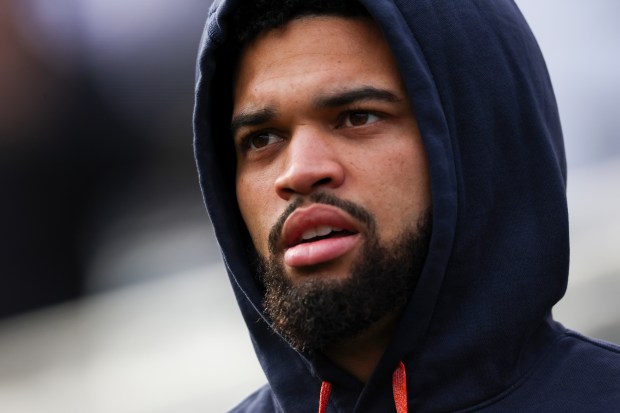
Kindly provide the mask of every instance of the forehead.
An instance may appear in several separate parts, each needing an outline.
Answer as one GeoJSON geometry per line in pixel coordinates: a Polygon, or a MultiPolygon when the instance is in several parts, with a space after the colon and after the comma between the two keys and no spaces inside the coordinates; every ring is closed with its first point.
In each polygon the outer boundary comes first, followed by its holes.
{"type": "Polygon", "coordinates": [[[362,83],[373,82],[372,86],[393,88],[395,83],[401,86],[400,75],[390,50],[379,28],[372,20],[365,18],[348,18],[325,16],[312,16],[294,20],[280,28],[270,30],[262,34],[242,52],[234,85],[234,93],[235,107],[249,99],[272,93],[296,93],[310,89],[333,88],[335,84],[344,86],[353,82],[362,83]]]}

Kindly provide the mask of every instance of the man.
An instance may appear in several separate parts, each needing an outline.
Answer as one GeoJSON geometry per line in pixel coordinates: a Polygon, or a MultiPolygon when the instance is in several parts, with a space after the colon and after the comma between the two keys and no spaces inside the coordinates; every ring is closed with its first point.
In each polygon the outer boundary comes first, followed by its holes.
{"type": "Polygon", "coordinates": [[[201,48],[195,115],[195,147],[202,188],[238,301],[269,384],[245,400],[234,412],[299,412],[612,411],[620,405],[620,348],[572,333],[551,318],[551,309],[564,293],[568,270],[568,229],[565,190],[565,159],[557,110],[544,62],[533,36],[512,0],[397,1],[393,0],[335,1],[316,0],[243,2],[219,1],[212,8],[201,48]]]}

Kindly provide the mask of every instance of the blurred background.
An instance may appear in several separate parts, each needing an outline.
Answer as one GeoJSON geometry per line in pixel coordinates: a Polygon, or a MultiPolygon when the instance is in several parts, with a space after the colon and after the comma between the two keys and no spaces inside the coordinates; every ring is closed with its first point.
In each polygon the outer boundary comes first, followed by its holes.
{"type": "MultiPolygon", "coordinates": [[[[95,412],[139,413],[212,412],[226,411],[264,381],[230,289],[200,194],[193,163],[191,122],[195,55],[210,1],[200,0],[0,0],[0,339],[0,411],[16,413],[95,412]]],[[[517,0],[539,41],[551,73],[563,122],[569,166],[569,205],[571,224],[571,274],[567,296],[555,309],[556,318],[573,328],[602,339],[620,342],[620,191],[617,181],[620,176],[620,3],[614,0],[599,0],[587,3],[576,0],[517,0]]]]}

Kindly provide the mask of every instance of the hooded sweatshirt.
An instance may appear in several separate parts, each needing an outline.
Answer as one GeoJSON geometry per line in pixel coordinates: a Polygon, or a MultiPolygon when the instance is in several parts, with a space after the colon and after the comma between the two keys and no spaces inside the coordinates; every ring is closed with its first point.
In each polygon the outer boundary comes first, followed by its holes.
{"type": "Polygon", "coordinates": [[[369,380],[364,384],[325,358],[296,351],[274,331],[262,305],[262,290],[247,252],[252,246],[235,198],[235,157],[230,130],[232,101],[230,80],[231,62],[223,57],[229,17],[243,0],[220,0],[212,5],[200,47],[194,119],[196,156],[201,186],[233,289],[268,384],[241,403],[234,412],[317,412],[321,393],[325,412],[396,412],[394,371],[402,364],[406,377],[402,388],[409,412],[620,412],[620,347],[587,338],[564,327],[552,319],[551,308],[565,293],[569,262],[569,246],[564,145],[555,98],[543,57],[524,18],[512,0],[359,0],[379,25],[395,57],[413,107],[428,157],[433,205],[433,232],[423,270],[386,350],[369,380]],[[329,399],[325,393],[324,381],[332,384],[329,399]]]}

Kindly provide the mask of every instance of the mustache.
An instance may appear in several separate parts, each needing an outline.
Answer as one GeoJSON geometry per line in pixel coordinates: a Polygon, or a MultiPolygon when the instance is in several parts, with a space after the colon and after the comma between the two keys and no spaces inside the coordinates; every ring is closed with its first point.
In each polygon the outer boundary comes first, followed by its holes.
{"type": "Polygon", "coordinates": [[[330,205],[342,209],[365,226],[366,226],[371,236],[374,236],[376,229],[375,220],[372,214],[363,207],[351,201],[345,200],[328,193],[323,192],[319,192],[306,197],[298,197],[294,199],[282,213],[270,231],[268,241],[268,246],[270,254],[276,254],[279,246],[283,227],[289,216],[298,208],[308,201],[312,203],[330,205]]]}

